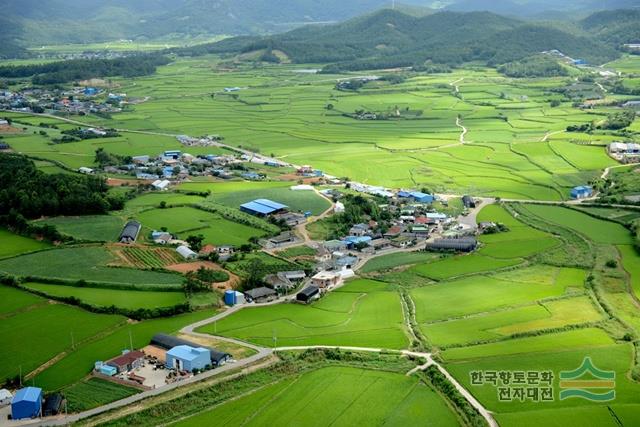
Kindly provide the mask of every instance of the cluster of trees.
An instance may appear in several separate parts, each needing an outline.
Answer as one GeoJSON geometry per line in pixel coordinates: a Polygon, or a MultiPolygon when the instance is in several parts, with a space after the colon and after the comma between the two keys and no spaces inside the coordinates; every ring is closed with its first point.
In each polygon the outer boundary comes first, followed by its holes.
{"type": "Polygon", "coordinates": [[[609,114],[606,120],[598,124],[593,122],[577,125],[569,125],[566,130],[569,132],[584,132],[589,133],[595,130],[621,130],[626,128],[632,124],[636,116],[635,110],[631,109],[627,109],[622,111],[609,114]]]}
{"type": "Polygon", "coordinates": [[[331,230],[331,238],[338,238],[348,234],[349,230],[353,225],[373,220],[377,222],[379,228],[385,232],[386,224],[392,219],[391,215],[388,211],[380,209],[375,199],[366,198],[360,195],[348,195],[341,199],[345,206],[345,212],[334,215],[326,220],[329,222],[331,230]]]}
{"type": "Polygon", "coordinates": [[[142,54],[125,57],[109,59],[79,59],[40,64],[13,66],[0,66],[0,77],[9,78],[31,78],[33,83],[40,85],[65,83],[76,80],[85,80],[90,78],[116,76],[133,77],[153,74],[158,66],[165,65],[170,62],[170,58],[157,54],[142,54]]]}
{"type": "Polygon", "coordinates": [[[64,130],[60,133],[70,136],[78,140],[94,139],[105,138],[118,137],[121,135],[114,129],[105,129],[103,133],[96,133],[79,127],[74,129],[64,130]]]}
{"type": "Polygon", "coordinates": [[[94,176],[63,174],[53,174],[49,175],[37,169],[34,163],[24,156],[13,154],[0,154],[0,217],[4,223],[10,226],[17,225],[21,222],[20,218],[25,219],[31,219],[43,216],[101,214],[113,209],[122,209],[125,200],[121,197],[108,194],[108,187],[104,179],[94,176]]]}
{"type": "Polygon", "coordinates": [[[564,76],[568,75],[568,71],[557,62],[550,58],[539,56],[535,56],[516,61],[510,62],[502,65],[498,67],[498,71],[506,76],[518,78],[539,77],[547,77],[564,76]]]}
{"type": "Polygon", "coordinates": [[[192,295],[201,292],[213,292],[212,284],[215,283],[224,282],[229,280],[229,276],[226,272],[217,270],[208,269],[204,267],[200,267],[197,271],[193,271],[186,274],[182,287],[186,295],[192,295]]]}
{"type": "Polygon", "coordinates": [[[100,167],[111,166],[115,166],[124,164],[128,164],[132,162],[132,156],[123,156],[115,154],[109,153],[101,147],[96,150],[95,155],[95,161],[100,167]]]}

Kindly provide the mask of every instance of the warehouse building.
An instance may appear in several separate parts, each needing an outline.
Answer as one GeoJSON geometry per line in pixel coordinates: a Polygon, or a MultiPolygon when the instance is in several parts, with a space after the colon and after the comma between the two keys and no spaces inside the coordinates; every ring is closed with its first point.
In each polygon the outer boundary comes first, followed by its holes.
{"type": "MultiPolygon", "coordinates": [[[[202,346],[180,338],[161,333],[153,336],[150,342],[150,345],[164,350],[169,350],[175,347],[181,346],[198,347],[202,347],[202,346]]],[[[213,367],[224,365],[227,361],[231,359],[231,355],[214,349],[210,347],[203,347],[210,351],[210,363],[213,367]]]]}
{"type": "Polygon", "coordinates": [[[13,398],[11,406],[11,415],[14,420],[26,419],[38,417],[42,414],[43,393],[41,388],[33,387],[27,387],[18,391],[13,398]]]}
{"type": "Polygon", "coordinates": [[[128,244],[135,243],[139,234],[141,228],[141,224],[136,221],[129,221],[124,227],[121,233],[119,238],[119,242],[128,244]]]}
{"type": "Polygon", "coordinates": [[[58,415],[61,411],[65,399],[60,393],[56,393],[47,397],[44,404],[43,409],[43,413],[45,417],[58,415]]]}
{"type": "Polygon", "coordinates": [[[196,259],[198,255],[188,247],[184,245],[180,245],[176,250],[180,256],[181,255],[185,260],[191,260],[196,259]]]}
{"type": "Polygon", "coordinates": [[[427,243],[426,248],[430,250],[439,251],[451,251],[470,252],[474,250],[477,246],[477,240],[472,237],[466,237],[462,238],[452,238],[438,239],[433,242],[427,243]]]}
{"type": "Polygon", "coordinates": [[[167,368],[182,371],[192,372],[195,370],[202,370],[211,365],[211,352],[207,349],[203,347],[193,347],[186,345],[179,345],[166,352],[166,364],[167,368]]]}
{"type": "Polygon", "coordinates": [[[313,285],[305,288],[296,295],[296,301],[307,304],[316,299],[320,296],[319,288],[313,285]]]}
{"type": "Polygon", "coordinates": [[[263,217],[278,213],[284,212],[288,208],[286,205],[266,199],[257,199],[250,202],[241,205],[240,208],[241,211],[252,215],[257,216],[263,217]]]}

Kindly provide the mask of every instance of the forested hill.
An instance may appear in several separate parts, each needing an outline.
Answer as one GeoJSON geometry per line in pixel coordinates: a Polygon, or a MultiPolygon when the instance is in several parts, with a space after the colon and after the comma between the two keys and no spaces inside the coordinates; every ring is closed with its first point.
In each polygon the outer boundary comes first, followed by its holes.
{"type": "Polygon", "coordinates": [[[218,43],[179,51],[180,54],[217,53],[243,53],[263,50],[270,59],[269,52],[278,51],[284,52],[291,61],[298,63],[333,63],[332,69],[350,70],[384,68],[419,65],[427,61],[440,64],[457,65],[464,62],[481,60],[493,65],[500,64],[527,57],[545,50],[557,49],[570,56],[584,59],[595,64],[610,61],[619,55],[615,48],[582,31],[566,32],[554,26],[508,18],[488,12],[472,12],[468,13],[442,12],[421,17],[411,16],[391,9],[387,9],[339,24],[322,26],[308,26],[280,35],[264,37],[246,37],[226,39],[218,43]]]}

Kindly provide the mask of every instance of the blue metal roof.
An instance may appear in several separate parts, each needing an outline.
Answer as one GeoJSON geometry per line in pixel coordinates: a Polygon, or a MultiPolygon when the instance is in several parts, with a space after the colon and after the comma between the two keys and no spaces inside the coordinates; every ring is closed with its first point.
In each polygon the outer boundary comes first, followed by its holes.
{"type": "Polygon", "coordinates": [[[369,236],[349,236],[344,239],[344,241],[353,244],[366,243],[371,241],[373,239],[369,236]]]}
{"type": "Polygon", "coordinates": [[[283,204],[266,199],[257,199],[253,202],[273,208],[274,210],[278,210],[287,208],[287,206],[283,204]]]}
{"type": "Polygon", "coordinates": [[[207,353],[210,358],[210,352],[208,349],[201,347],[196,348],[185,345],[182,345],[171,348],[167,353],[167,354],[179,359],[191,361],[196,359],[202,355],[203,353],[207,353]]]}
{"type": "Polygon", "coordinates": [[[241,208],[262,214],[267,215],[276,211],[276,209],[258,203],[254,201],[253,201],[241,205],[241,208]]]}
{"type": "Polygon", "coordinates": [[[41,398],[42,394],[42,389],[35,387],[27,387],[17,391],[12,401],[14,404],[22,401],[29,402],[39,402],[41,398]]]}

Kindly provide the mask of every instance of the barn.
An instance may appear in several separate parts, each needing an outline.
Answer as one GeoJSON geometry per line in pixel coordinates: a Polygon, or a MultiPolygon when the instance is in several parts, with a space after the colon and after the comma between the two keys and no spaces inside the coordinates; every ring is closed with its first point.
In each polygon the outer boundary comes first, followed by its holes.
{"type": "Polygon", "coordinates": [[[277,294],[274,290],[266,287],[257,287],[259,288],[252,289],[245,292],[248,300],[258,303],[271,301],[276,298],[277,294]]]}
{"type": "Polygon", "coordinates": [[[107,365],[117,369],[118,373],[127,372],[141,367],[143,363],[145,356],[143,352],[139,351],[131,351],[125,350],[122,355],[115,358],[111,360],[106,363],[107,365]]]}
{"type": "Polygon", "coordinates": [[[257,199],[250,202],[241,205],[240,210],[251,215],[263,217],[277,213],[284,212],[288,207],[283,204],[266,199],[257,199]]]}
{"type": "Polygon", "coordinates": [[[120,243],[126,243],[128,244],[135,243],[139,234],[141,228],[141,224],[136,221],[129,221],[124,227],[120,235],[119,239],[120,243]]]}
{"type": "Polygon", "coordinates": [[[470,252],[474,250],[477,246],[477,240],[472,237],[466,237],[464,238],[452,238],[438,239],[433,242],[428,242],[425,249],[432,250],[436,250],[470,252]]]}
{"type": "Polygon", "coordinates": [[[40,416],[42,411],[43,394],[41,388],[33,387],[26,387],[18,391],[13,398],[11,406],[11,415],[14,420],[33,418],[40,416]]]}
{"type": "Polygon", "coordinates": [[[319,288],[315,286],[309,286],[300,291],[296,296],[296,301],[307,304],[313,300],[319,297],[319,288]]]}

